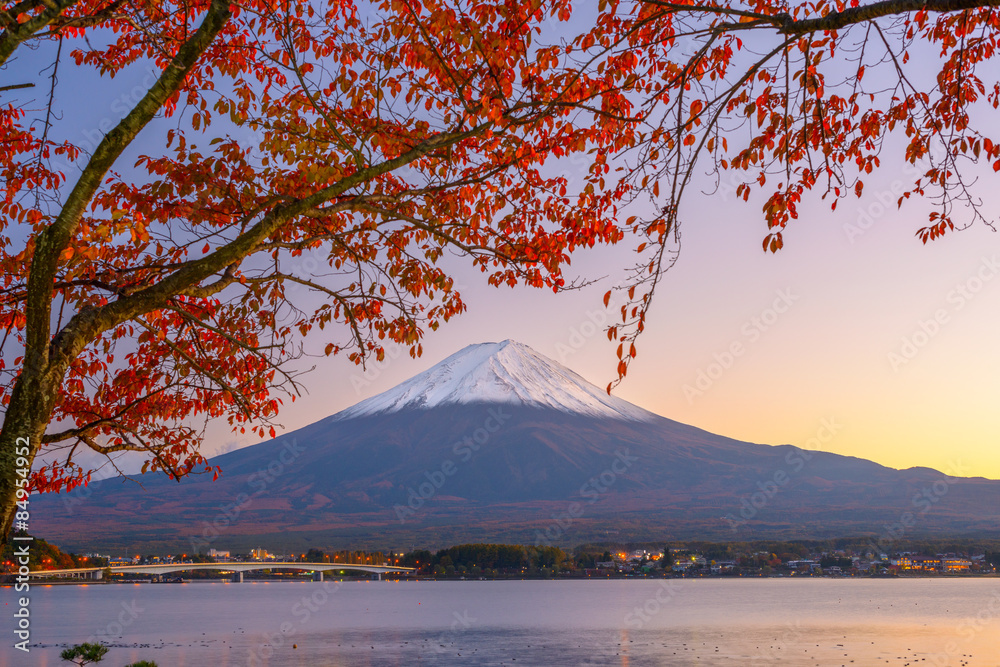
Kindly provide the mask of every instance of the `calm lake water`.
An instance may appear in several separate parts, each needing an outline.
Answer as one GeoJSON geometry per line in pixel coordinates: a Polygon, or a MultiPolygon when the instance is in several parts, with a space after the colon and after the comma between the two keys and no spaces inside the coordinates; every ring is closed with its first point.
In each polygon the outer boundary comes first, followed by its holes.
{"type": "MultiPolygon", "coordinates": [[[[28,656],[12,649],[12,620],[6,615],[0,665],[66,666],[57,656],[63,648],[96,636],[113,645],[102,665],[120,667],[140,659],[156,661],[160,667],[267,667],[457,665],[590,665],[805,666],[856,665],[1000,667],[1000,579],[908,579],[898,580],[794,579],[706,580],[537,581],[192,583],[180,585],[111,585],[31,587],[32,649],[28,656]]],[[[12,609],[15,591],[5,587],[0,593],[5,609],[12,609]]]]}

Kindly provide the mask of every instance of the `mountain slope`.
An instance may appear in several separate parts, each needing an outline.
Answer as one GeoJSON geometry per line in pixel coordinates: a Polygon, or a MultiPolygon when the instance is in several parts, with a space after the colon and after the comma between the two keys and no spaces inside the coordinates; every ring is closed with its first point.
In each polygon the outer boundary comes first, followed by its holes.
{"type": "Polygon", "coordinates": [[[469,540],[574,543],[614,536],[633,539],[808,537],[867,534],[882,537],[909,512],[905,535],[972,534],[993,530],[1000,519],[1000,482],[949,477],[930,469],[893,470],[864,459],[735,441],[660,417],[607,395],[571,371],[517,343],[506,341],[469,347],[405,383],[342,412],[287,435],[212,459],[224,472],[216,483],[202,476],[176,483],[155,475],[142,476],[141,484],[107,479],[74,496],[33,500],[38,533],[73,548],[243,549],[260,544],[298,549],[310,546],[437,546],[469,540]]]}

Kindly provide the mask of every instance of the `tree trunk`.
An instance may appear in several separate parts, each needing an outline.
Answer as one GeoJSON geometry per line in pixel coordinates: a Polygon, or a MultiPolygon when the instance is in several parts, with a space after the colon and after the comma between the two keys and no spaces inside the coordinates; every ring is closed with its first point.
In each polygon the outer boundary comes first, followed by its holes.
{"type": "MultiPolygon", "coordinates": [[[[52,415],[61,376],[52,381],[54,373],[41,364],[31,363],[27,360],[14,386],[0,434],[0,504],[2,508],[2,535],[4,544],[9,539],[17,511],[17,482],[21,477],[17,470],[30,469],[35,457],[41,448],[42,438],[52,415]],[[28,446],[28,466],[17,466],[18,449],[28,446]]],[[[30,518],[27,525],[30,531],[30,518]]]]}
{"type": "MultiPolygon", "coordinates": [[[[101,140],[55,221],[39,235],[31,260],[25,305],[27,320],[24,364],[15,384],[0,433],[0,502],[3,511],[2,534],[5,543],[9,538],[17,513],[18,446],[28,445],[28,469],[42,446],[42,438],[51,418],[63,377],[72,361],[95,336],[115,323],[114,316],[101,316],[92,310],[79,311],[62,331],[53,336],[51,330],[53,286],[61,253],[70,245],[81,218],[108,172],[124,151],[178,90],[201,56],[221,32],[232,15],[228,0],[212,0],[201,25],[179,48],[156,82],[126,116],[101,140]]],[[[18,24],[19,35],[0,35],[0,64],[26,38],[49,23],[75,0],[54,0],[34,21],[18,24]]]]}

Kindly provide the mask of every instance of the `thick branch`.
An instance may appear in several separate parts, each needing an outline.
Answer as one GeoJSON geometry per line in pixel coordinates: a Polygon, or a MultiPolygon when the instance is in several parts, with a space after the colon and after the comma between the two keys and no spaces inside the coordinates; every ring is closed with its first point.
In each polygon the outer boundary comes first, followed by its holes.
{"type": "Polygon", "coordinates": [[[46,9],[30,18],[22,23],[18,23],[14,17],[9,12],[4,23],[8,26],[0,35],[0,66],[4,65],[21,43],[31,38],[42,29],[56,21],[65,10],[81,0],[54,0],[46,3],[46,9]]]}
{"type": "Polygon", "coordinates": [[[768,14],[740,10],[722,6],[698,6],[653,0],[641,0],[647,4],[663,8],[673,13],[703,13],[741,17],[751,21],[742,23],[727,23],[715,26],[714,30],[718,32],[733,29],[746,29],[770,24],[784,35],[802,35],[814,32],[837,30],[883,17],[900,15],[923,10],[928,12],[945,13],[1000,6],[1000,0],[886,0],[827,14],[821,17],[796,20],[788,13],[768,14]]]}
{"type": "Polygon", "coordinates": [[[945,13],[1000,6],[1000,0],[885,0],[869,5],[849,8],[841,12],[833,12],[822,17],[795,21],[788,14],[780,15],[779,31],[788,35],[800,35],[818,31],[838,30],[856,24],[874,20],[886,16],[899,15],[923,10],[928,12],[945,13]]]}
{"type": "MultiPolygon", "coordinates": [[[[27,309],[28,317],[26,353],[42,354],[47,349],[50,333],[50,314],[53,283],[59,256],[69,243],[87,206],[100,186],[105,175],[144,127],[153,119],[163,106],[179,89],[201,55],[220,33],[230,16],[227,0],[213,0],[199,29],[179,49],[176,55],[157,81],[129,113],[103,138],[70,194],[58,217],[38,238],[29,276],[27,309]]],[[[67,363],[74,355],[62,359],[67,363]]]]}
{"type": "MultiPolygon", "coordinates": [[[[261,243],[290,221],[338,197],[351,189],[391,172],[434,151],[483,133],[492,124],[484,123],[463,132],[444,132],[434,135],[397,157],[362,169],[317,192],[272,210],[259,221],[230,242],[204,257],[186,264],[162,281],[102,307],[84,310],[76,314],[58,335],[53,343],[59,354],[67,358],[74,358],[96,335],[138,315],[163,306],[175,295],[190,292],[207,278],[238,262],[255,251],[261,243]]],[[[346,200],[325,210],[332,212],[353,208],[352,200],[346,200]]]]}

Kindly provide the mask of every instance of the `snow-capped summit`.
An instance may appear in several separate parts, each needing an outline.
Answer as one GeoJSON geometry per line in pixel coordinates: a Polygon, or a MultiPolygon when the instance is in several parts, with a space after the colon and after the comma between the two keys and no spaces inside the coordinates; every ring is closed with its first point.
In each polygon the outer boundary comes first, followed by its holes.
{"type": "Polygon", "coordinates": [[[411,409],[429,408],[452,404],[498,403],[553,409],[593,417],[649,421],[657,416],[624,400],[609,395],[571,370],[516,341],[505,340],[498,343],[493,342],[470,345],[423,372],[387,391],[362,401],[333,416],[334,421],[411,409]]]}

